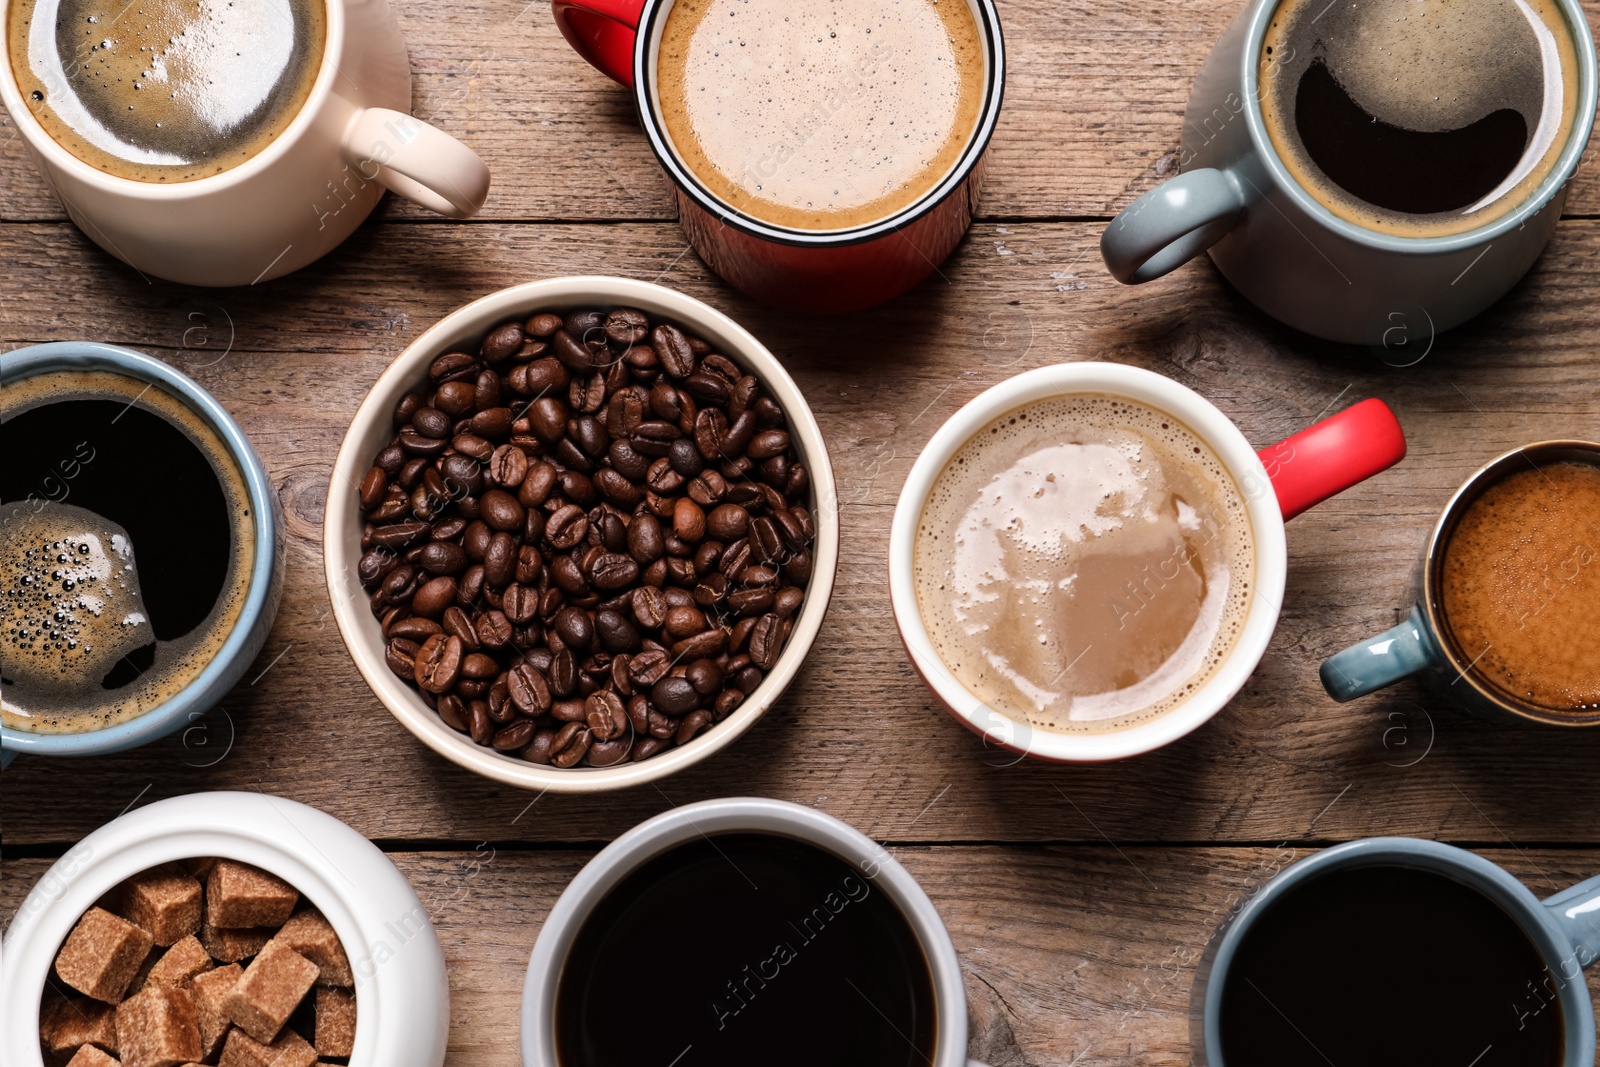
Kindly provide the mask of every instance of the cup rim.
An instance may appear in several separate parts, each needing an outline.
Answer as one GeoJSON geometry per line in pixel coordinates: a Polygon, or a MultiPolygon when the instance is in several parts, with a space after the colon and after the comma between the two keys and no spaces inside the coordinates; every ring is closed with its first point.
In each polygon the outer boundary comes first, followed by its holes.
{"type": "Polygon", "coordinates": [[[215,687],[231,687],[249,665],[241,659],[261,618],[270,609],[275,590],[278,549],[277,501],[266,469],[243,431],[219,402],[194,380],[166,363],[131,349],[95,342],[56,342],[0,353],[0,382],[17,382],[40,374],[58,371],[102,371],[151,382],[193,410],[218,437],[239,469],[253,514],[256,542],[247,597],[229,634],[205,668],[171,698],[142,715],[106,729],[79,733],[46,734],[0,728],[0,741],[8,754],[87,756],[123,750],[153,741],[212,708],[206,697],[215,687]]]}
{"type": "Polygon", "coordinates": [[[733,319],[697,299],[653,283],[607,276],[569,276],[527,282],[486,295],[447,314],[408,346],[378,377],[352,419],[334,462],[325,512],[323,541],[325,577],[340,634],[360,673],[380,703],[421,742],[455,764],[503,784],[558,793],[596,793],[640,785],[660,779],[713,756],[754,726],[794,679],[817,637],[831,598],[839,552],[839,526],[834,476],[821,428],[799,388],[777,357],[733,319]],[[791,634],[774,669],[732,714],[682,748],[676,747],[644,761],[605,768],[557,768],[537,765],[480,746],[445,725],[383,662],[382,653],[364,647],[378,625],[368,609],[368,595],[356,579],[358,544],[345,542],[346,522],[360,524],[355,491],[373,456],[360,440],[373,424],[389,426],[395,401],[426,378],[427,365],[452,345],[475,341],[496,324],[541,310],[599,303],[636,307],[670,319],[722,347],[729,358],[753,371],[786,414],[791,435],[811,476],[816,533],[812,576],[791,634]]]}
{"type": "Polygon", "coordinates": [[[1056,762],[1103,762],[1147,753],[1180,739],[1213,718],[1245,684],[1263,657],[1275,631],[1286,582],[1287,553],[1283,518],[1264,465],[1236,425],[1207,399],[1173,379],[1142,368],[1103,362],[1074,362],[1036,368],[999,383],[967,403],[938,429],[916,460],[899,497],[892,522],[889,557],[891,603],[898,630],[915,670],[956,719],[990,744],[1016,754],[1056,762]],[[913,567],[916,529],[936,479],[956,452],[984,427],[1006,413],[1053,397],[1078,394],[1123,397],[1170,414],[1207,443],[1233,477],[1247,506],[1256,551],[1254,586],[1250,607],[1231,652],[1210,679],[1184,703],[1160,716],[1127,729],[1103,733],[1075,734],[1033,728],[989,707],[966,689],[940,660],[925,627],[916,595],[913,567]]]}
{"type": "Polygon", "coordinates": [[[333,83],[339,75],[337,59],[342,53],[347,26],[343,0],[320,0],[326,17],[326,34],[322,61],[309,94],[289,124],[261,150],[243,162],[220,173],[191,181],[170,183],[150,182],[110,174],[77,157],[54,139],[37,120],[23,98],[8,57],[0,57],[0,100],[30,148],[48,164],[39,173],[72,214],[81,214],[51,178],[49,167],[66,173],[80,182],[100,187],[127,198],[157,202],[186,200],[208,195],[252,179],[294,149],[333,94],[333,83]]]}
{"type": "Polygon", "coordinates": [[[732,797],[703,801],[670,809],[631,828],[589,860],[559,896],[543,924],[531,954],[519,1012],[522,1058],[527,1067],[556,1063],[553,1020],[555,1000],[563,963],[587,917],[615,886],[644,863],[681,844],[723,833],[751,832],[789,837],[828,851],[884,888],[915,934],[932,978],[936,1024],[935,1067],[961,1067],[966,1064],[967,1010],[961,967],[949,932],[923,887],[886,849],[846,823],[817,809],[770,798],[732,797]]]}
{"type": "Polygon", "coordinates": [[[52,865],[28,893],[5,935],[4,986],[23,993],[0,1004],[0,1059],[34,1067],[43,1067],[34,1033],[48,973],[59,948],[79,917],[122,880],[157,866],[187,858],[218,857],[253,864],[285,880],[329,920],[350,960],[360,1007],[353,1064],[379,1064],[393,1049],[433,1031],[437,1056],[415,1059],[417,1064],[442,1062],[449,1016],[444,961],[435,930],[412,886],[390,859],[347,824],[310,805],[263,793],[220,791],[166,798],[125,814],[97,828],[52,865]],[[415,920],[408,904],[423,910],[423,921],[403,945],[390,948],[397,958],[415,947],[408,978],[388,978],[374,946],[386,936],[395,937],[384,921],[415,920]],[[421,1008],[433,997],[447,998],[430,1019],[421,1008]]]}
{"type": "Polygon", "coordinates": [[[1246,22],[1241,64],[1245,124],[1257,157],[1274,186],[1321,226],[1354,243],[1385,251],[1410,254],[1446,254],[1473,248],[1521,228],[1527,221],[1550,205],[1572,177],[1581,162],[1595,124],[1597,103],[1596,45],[1579,0],[1554,0],[1567,22],[1577,59],[1578,105],[1568,140],[1548,175],[1518,206],[1485,225],[1455,234],[1423,237],[1392,235],[1364,227],[1332,213],[1291,175],[1274,147],[1262,114],[1258,58],[1272,18],[1284,0],[1258,0],[1246,22]]]}
{"type": "Polygon", "coordinates": [[[1444,555],[1461,517],[1489,488],[1512,475],[1520,460],[1536,470],[1538,466],[1529,455],[1548,452],[1585,453],[1592,457],[1590,464],[1600,468],[1600,443],[1575,439],[1551,439],[1534,442],[1510,450],[1483,464],[1456,489],[1431,528],[1425,548],[1422,569],[1422,593],[1419,602],[1446,665],[1480,697],[1507,714],[1542,725],[1581,729],[1600,726],[1600,711],[1578,719],[1514,700],[1511,696],[1485,682],[1459,650],[1445,614],[1437,569],[1442,566],[1444,555]]]}
{"type": "Polygon", "coordinates": [[[920,198],[886,217],[864,225],[834,230],[807,230],[768,223],[741,212],[709,191],[680,160],[658,117],[650,71],[655,52],[652,42],[659,37],[655,24],[675,0],[646,0],[638,20],[633,61],[633,90],[640,121],[657,161],[682,195],[691,198],[696,205],[724,225],[761,240],[790,246],[837,248],[868,242],[899,230],[923,218],[951,196],[963,190],[989,148],[1002,108],[1005,86],[1005,49],[1000,19],[993,0],[969,0],[986,47],[988,72],[985,102],[971,138],[948,173],[920,198]]]}
{"type": "MultiPolygon", "coordinates": [[[[1243,939],[1256,921],[1283,896],[1302,884],[1337,869],[1373,866],[1389,866],[1428,870],[1458,882],[1501,907],[1533,943],[1547,967],[1572,952],[1573,944],[1532,891],[1520,880],[1492,861],[1464,849],[1432,840],[1394,836],[1361,839],[1326,848],[1287,867],[1262,886],[1217,933],[1215,947],[1197,980],[1203,985],[1200,1016],[1204,1063],[1212,1067],[1226,1067],[1221,1047],[1220,1022],[1225,979],[1243,939]]],[[[1581,974],[1561,992],[1569,1044],[1566,1063],[1589,1063],[1594,1054],[1593,1009],[1581,974]],[[1579,1034],[1579,1047],[1571,1047],[1571,1035],[1579,1034]],[[1566,991],[1572,988],[1583,990],[1583,996],[1566,991]]]]}

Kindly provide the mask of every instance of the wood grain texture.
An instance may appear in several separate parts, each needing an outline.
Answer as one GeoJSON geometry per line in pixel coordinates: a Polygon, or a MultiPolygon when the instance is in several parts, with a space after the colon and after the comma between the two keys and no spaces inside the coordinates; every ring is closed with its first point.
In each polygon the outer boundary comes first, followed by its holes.
{"type": "Polygon", "coordinates": [[[1328,700],[1315,677],[1321,658],[1398,620],[1425,533],[1454,487],[1485,460],[1520,443],[1553,436],[1600,437],[1600,397],[1593,388],[1593,292],[1600,222],[1566,221],[1531,278],[1471,326],[1440,337],[1421,364],[1395,369],[1368,351],[1320,344],[1274,326],[1229,292],[1205,261],[1137,290],[1112,283],[1096,255],[1097,224],[979,224],[939,277],[874,313],[832,320],[785,315],[752,307],[711,278],[670,223],[527,225],[371,224],[324,263],[271,285],[211,293],[143,281],[60,223],[0,225],[0,329],[8,345],[87,336],[150,350],[192,373],[235,414],[263,454],[288,518],[288,576],[283,609],[258,665],[205,728],[93,764],[93,788],[79,788],[81,765],[22,759],[6,775],[7,844],[74,841],[149,787],[148,800],[203,788],[265,788],[324,808],[371,837],[416,840],[592,840],[606,838],[670,804],[726,794],[766,794],[818,805],[880,839],[1278,843],[1400,833],[1490,844],[1595,843],[1600,733],[1510,727],[1467,719],[1409,684],[1345,707],[1328,700]],[[840,485],[843,555],[834,603],[814,653],[786,698],[753,732],[709,764],[653,788],[602,798],[543,797],[519,820],[533,796],[485,782],[426,751],[386,713],[356,675],[330,616],[321,570],[321,508],[332,458],[363,391],[408,341],[455,306],[516,281],[564,273],[608,272],[667,282],[730,312],[777,352],[799,381],[828,436],[840,485]],[[1252,682],[1216,721],[1165,751],[1120,765],[1062,768],[998,757],[937,709],[904,660],[888,608],[884,557],[893,505],[913,459],[938,424],[984,388],[1028,367],[1076,359],[1110,359],[1158,370],[1198,389],[1263,446],[1369,394],[1389,400],[1407,428],[1412,453],[1400,466],[1294,521],[1289,532],[1291,571],[1278,635],[1252,682]]]}
{"type": "MultiPolygon", "coordinates": [[[[969,1055],[995,1066],[1094,1064],[1104,1067],[1181,1067],[1190,1063],[1188,1013],[1197,964],[1219,923],[1276,873],[1308,852],[1300,848],[916,847],[895,848],[894,854],[924,886],[949,928],[965,973],[970,1026],[969,1055]]],[[[399,853],[392,857],[416,888],[434,919],[450,971],[452,1024],[447,1064],[453,1067],[519,1067],[518,1013],[528,957],[553,902],[592,851],[484,852],[477,853],[399,853]]],[[[1510,869],[1540,895],[1548,895],[1600,868],[1600,850],[1519,851],[1493,848],[1483,854],[1510,869]]],[[[0,913],[7,921],[47,864],[43,860],[9,862],[0,883],[0,913]]],[[[1396,918],[1398,935],[1417,916],[1396,918]]]]}
{"type": "MultiPolygon", "coordinates": [[[[1009,69],[1005,108],[992,147],[993,158],[981,210],[989,218],[1109,217],[1158,181],[1175,173],[1184,109],[1195,74],[1225,25],[1245,6],[1240,0],[1181,0],[1158,4],[1130,4],[1109,0],[1064,4],[1049,0],[1000,0],[1009,69]]],[[[668,184],[639,132],[631,95],[580,60],[562,40],[543,0],[392,0],[410,45],[415,113],[470,144],[490,165],[495,185],[482,217],[493,220],[671,219],[675,215],[668,184]]],[[[0,219],[61,219],[63,212],[32,172],[31,165],[8,123],[0,133],[0,219]]],[[[1566,211],[1579,215],[1600,213],[1600,185],[1591,161],[1575,180],[1566,211]]],[[[381,212],[385,217],[427,217],[424,211],[391,201],[381,212]]],[[[1600,18],[1600,0],[1585,0],[1591,23],[1600,18]]]]}

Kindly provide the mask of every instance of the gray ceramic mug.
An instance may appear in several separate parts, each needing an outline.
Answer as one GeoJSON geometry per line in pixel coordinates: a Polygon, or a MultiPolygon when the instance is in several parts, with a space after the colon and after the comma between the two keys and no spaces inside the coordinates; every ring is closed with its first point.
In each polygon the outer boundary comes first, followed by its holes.
{"type": "Polygon", "coordinates": [[[1186,112],[1179,163],[1183,173],[1139,197],[1116,217],[1102,236],[1102,254],[1112,276],[1132,285],[1159,278],[1207,249],[1219,270],[1240,293],[1274,318],[1307,333],[1338,342],[1379,346],[1396,353],[1427,346],[1434,334],[1464,322],[1498,300],[1530,269],[1550,238],[1565,200],[1565,187],[1581,161],[1596,114],[1596,51],[1579,0],[1556,0],[1574,32],[1578,102],[1569,139],[1550,174],[1522,204],[1485,227],[1445,237],[1400,237],[1364,228],[1335,215],[1293,178],[1272,144],[1262,117],[1258,56],[1279,0],[1255,0],[1227,29],[1197,76],[1186,112]]]}
{"type": "Polygon", "coordinates": [[[1594,1012],[1582,972],[1600,957],[1600,877],[1593,878],[1541,902],[1528,888],[1502,868],[1473,853],[1432,841],[1407,838],[1372,838],[1331,847],[1289,867],[1256,893],[1213,940],[1197,976],[1192,1019],[1196,1067],[1227,1067],[1221,1043],[1221,1020],[1227,979],[1244,938],[1258,920],[1293,889],[1336,870],[1380,866],[1432,871],[1480,893],[1514,920],[1535,947],[1546,968],[1545,985],[1556,993],[1562,1008],[1565,1031],[1564,1067],[1594,1067],[1596,1044],[1594,1012]]]}
{"type": "MultiPolygon", "coordinates": [[[[1454,494],[1431,531],[1419,566],[1415,604],[1407,618],[1395,627],[1353,645],[1324,661],[1319,672],[1324,688],[1334,699],[1345,703],[1417,674],[1440,696],[1469,711],[1491,719],[1571,727],[1600,727],[1600,708],[1570,712],[1558,712],[1516,699],[1485,681],[1473,667],[1484,651],[1464,648],[1453,637],[1441,596],[1443,557],[1462,515],[1485,491],[1509,475],[1553,463],[1578,462],[1600,466],[1600,444],[1570,439],[1533,443],[1501,455],[1475,472],[1454,494]]],[[[1574,555],[1556,565],[1558,579],[1569,564],[1574,574],[1594,557],[1594,548],[1576,545],[1574,555]]]]}
{"type": "Polygon", "coordinates": [[[255,542],[253,556],[241,564],[250,570],[249,590],[234,627],[207,666],[179,692],[138,717],[104,729],[78,733],[36,733],[6,728],[0,731],[0,765],[8,765],[19,754],[55,756],[91,756],[127,750],[187,728],[197,728],[200,717],[213,709],[243,676],[264,645],[275,618],[281,594],[283,563],[283,520],[275,491],[263,464],[245,434],[220,403],[192,379],[162,361],[129,349],[93,342],[55,342],[0,354],[0,389],[37,375],[54,372],[109,372],[148,383],[192,410],[223,444],[241,476],[249,502],[255,542]]]}

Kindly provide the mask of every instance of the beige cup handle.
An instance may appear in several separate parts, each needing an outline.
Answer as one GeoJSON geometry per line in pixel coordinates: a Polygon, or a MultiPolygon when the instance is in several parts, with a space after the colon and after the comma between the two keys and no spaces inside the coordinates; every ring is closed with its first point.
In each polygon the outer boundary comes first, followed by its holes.
{"type": "Polygon", "coordinates": [[[445,217],[462,219],[474,216],[486,200],[490,184],[490,172],[481,158],[461,141],[408,114],[384,108],[370,108],[361,112],[350,126],[344,140],[345,155],[365,179],[376,180],[395,193],[445,217]]]}

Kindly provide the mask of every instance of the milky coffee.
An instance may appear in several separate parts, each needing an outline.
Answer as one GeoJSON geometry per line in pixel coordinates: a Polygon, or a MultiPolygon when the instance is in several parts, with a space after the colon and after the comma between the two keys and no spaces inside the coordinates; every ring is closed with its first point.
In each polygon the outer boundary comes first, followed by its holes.
{"type": "Polygon", "coordinates": [[[1550,174],[1570,138],[1579,101],[1577,55],[1571,29],[1554,0],[1307,0],[1284,0],[1272,18],[1259,59],[1262,114],[1273,145],[1298,183],[1333,213],[1370,230],[1406,237],[1444,236],[1485,226],[1521,206],[1550,174]]]}
{"type": "Polygon", "coordinates": [[[916,202],[949,174],[974,136],[986,89],[986,60],[978,25],[966,0],[676,0],[661,35],[657,80],[660,115],[680,159],[710,192],[740,212],[767,223],[803,230],[847,229],[877,222],[916,202]]]}
{"type": "Polygon", "coordinates": [[[921,514],[914,545],[913,578],[921,616],[938,656],[966,689],[1006,717],[1040,728],[1073,733],[1111,732],[1151,720],[1175,708],[1210,679],[1235,644],[1250,605],[1255,551],[1245,499],[1217,456],[1193,432],[1168,415],[1123,399],[1076,395],[1030,404],[997,419],[964,444],[939,475],[921,514]]]}
{"type": "Polygon", "coordinates": [[[8,11],[9,59],[23,97],[49,136],[77,158],[113,176],[144,182],[185,182],[218,174],[243,163],[267,147],[301,111],[321,68],[326,35],[325,0],[11,0],[8,11]]]}
{"type": "Polygon", "coordinates": [[[0,585],[0,716],[6,728],[38,733],[72,733],[104,729],[151,711],[185,688],[213,661],[237,624],[249,593],[255,549],[255,521],[243,477],[220,438],[189,407],[157,386],[110,372],[60,372],[27,377],[0,390],[0,585]]]}

